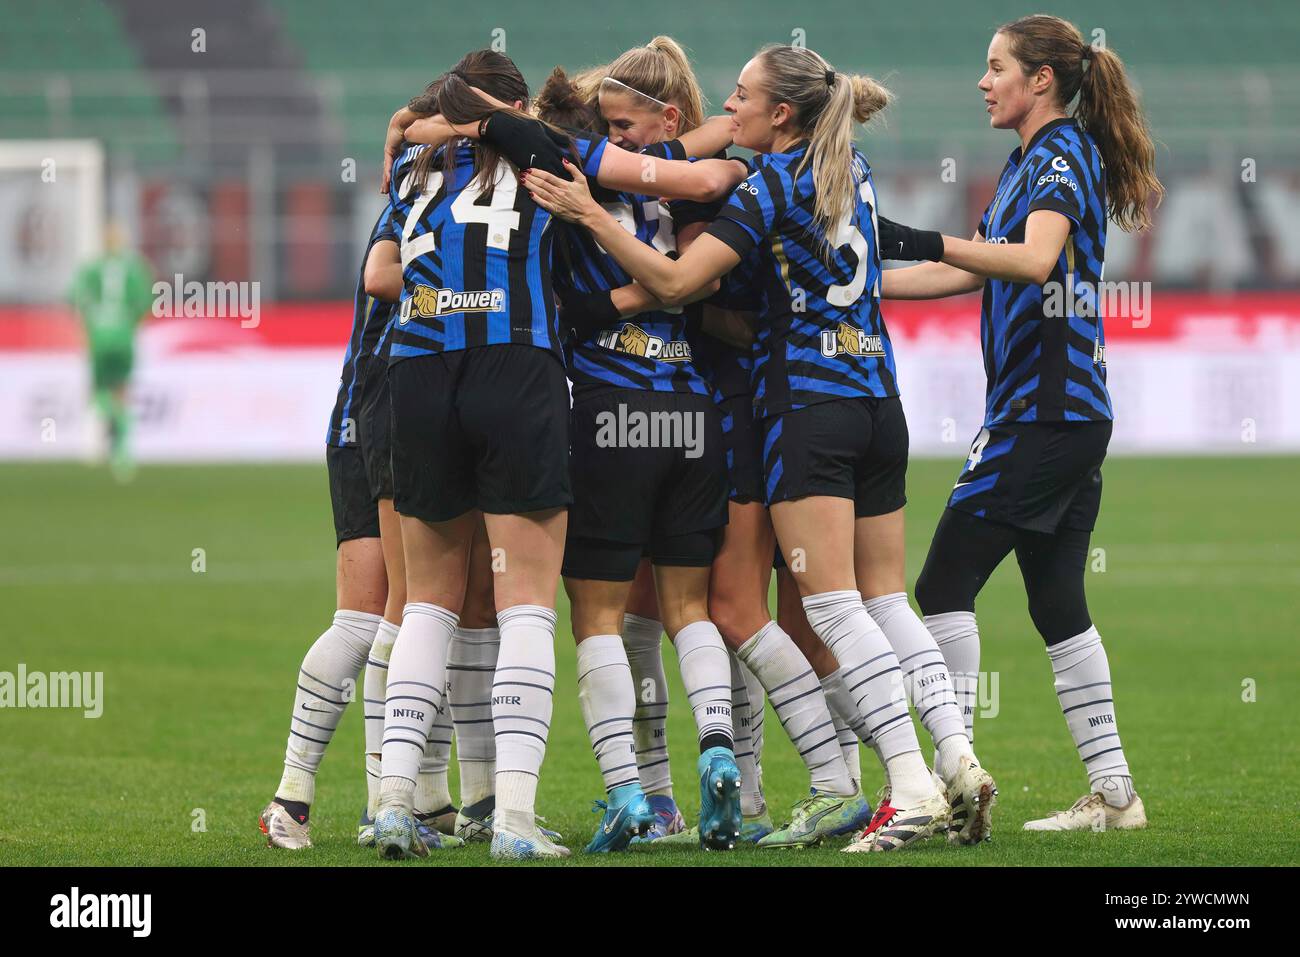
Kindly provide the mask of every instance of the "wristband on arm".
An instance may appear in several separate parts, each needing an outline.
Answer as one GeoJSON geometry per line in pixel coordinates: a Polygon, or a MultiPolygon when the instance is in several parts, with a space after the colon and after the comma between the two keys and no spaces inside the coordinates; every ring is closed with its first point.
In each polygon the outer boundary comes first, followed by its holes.
{"type": "Polygon", "coordinates": [[[499,149],[505,157],[519,169],[538,168],[565,179],[571,178],[561,162],[561,157],[571,158],[571,144],[567,136],[556,133],[540,121],[499,110],[480,120],[479,132],[481,140],[499,149]]]}
{"type": "Polygon", "coordinates": [[[937,231],[920,230],[898,224],[878,215],[880,253],[881,259],[910,261],[925,260],[940,261],[944,253],[943,235],[937,231]]]}
{"type": "Polygon", "coordinates": [[[582,339],[586,339],[594,333],[615,323],[621,315],[613,303],[610,289],[587,293],[577,293],[571,292],[561,297],[561,323],[570,328],[582,339]]]}

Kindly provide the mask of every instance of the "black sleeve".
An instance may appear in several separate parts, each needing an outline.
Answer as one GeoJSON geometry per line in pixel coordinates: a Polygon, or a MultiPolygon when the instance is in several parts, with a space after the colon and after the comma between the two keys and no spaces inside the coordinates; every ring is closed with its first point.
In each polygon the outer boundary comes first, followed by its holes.
{"type": "Polygon", "coordinates": [[[726,201],[725,199],[709,202],[703,202],[692,200],[674,200],[668,202],[675,230],[680,231],[683,227],[700,222],[708,223],[713,221],[726,201]]]}
{"type": "Polygon", "coordinates": [[[581,293],[571,292],[561,295],[560,318],[562,325],[571,329],[579,339],[586,339],[596,332],[614,323],[620,318],[618,310],[613,306],[611,290],[602,290],[591,293],[581,293]]]}
{"type": "Polygon", "coordinates": [[[921,260],[940,261],[944,252],[942,234],[936,231],[921,230],[899,224],[877,214],[879,252],[881,259],[888,260],[913,261],[921,260]]]}
{"type": "Polygon", "coordinates": [[[689,158],[684,148],[678,139],[648,145],[640,151],[644,154],[667,160],[685,160],[689,158]]]}
{"type": "MultiPolygon", "coordinates": [[[[668,203],[676,230],[694,223],[712,222],[729,199],[729,194],[711,202],[703,202],[692,200],[673,200],[668,203]]],[[[739,159],[730,157],[724,149],[711,158],[720,159],[739,159]]],[[[680,143],[675,140],[669,141],[669,145],[675,145],[680,150],[680,143]]]]}
{"type": "Polygon", "coordinates": [[[561,162],[561,158],[568,158],[577,165],[571,142],[567,136],[557,133],[538,120],[521,117],[501,110],[493,113],[480,124],[480,138],[500,150],[518,169],[539,168],[565,179],[570,179],[561,162]]]}

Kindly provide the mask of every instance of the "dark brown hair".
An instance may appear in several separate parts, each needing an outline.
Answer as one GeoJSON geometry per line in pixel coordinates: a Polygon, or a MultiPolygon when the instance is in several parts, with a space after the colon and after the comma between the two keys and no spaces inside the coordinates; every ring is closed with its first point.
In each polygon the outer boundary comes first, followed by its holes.
{"type": "Polygon", "coordinates": [[[1027,78],[1044,65],[1052,67],[1058,104],[1065,111],[1077,95],[1079,101],[1072,115],[1095,140],[1106,168],[1108,213],[1126,231],[1148,228],[1152,222],[1147,200],[1153,195],[1157,206],[1165,191],[1155,172],[1155,149],[1147,122],[1120,57],[1107,48],[1086,45],[1079,30],[1069,21],[1049,15],[1031,15],[1004,25],[996,31],[1008,37],[1012,53],[1027,78]]]}
{"type": "Polygon", "coordinates": [[[556,66],[543,84],[533,104],[533,110],[538,118],[555,126],[570,129],[603,132],[603,123],[596,103],[583,92],[568,76],[562,67],[556,66]]]}
{"type": "MultiPolygon", "coordinates": [[[[459,124],[476,122],[498,110],[477,95],[471,87],[476,87],[506,103],[520,101],[526,104],[530,98],[527,83],[513,61],[507,55],[488,49],[468,52],[453,68],[430,83],[423,93],[408,102],[409,110],[425,115],[441,114],[450,122],[459,124]]],[[[489,144],[479,141],[474,152],[474,175],[484,189],[490,185],[486,178],[495,172],[502,157],[501,153],[489,144]]],[[[414,164],[412,172],[416,192],[424,190],[432,165],[434,149],[422,151],[414,164]]],[[[455,166],[454,150],[450,148],[444,152],[444,172],[450,172],[455,166]]]]}

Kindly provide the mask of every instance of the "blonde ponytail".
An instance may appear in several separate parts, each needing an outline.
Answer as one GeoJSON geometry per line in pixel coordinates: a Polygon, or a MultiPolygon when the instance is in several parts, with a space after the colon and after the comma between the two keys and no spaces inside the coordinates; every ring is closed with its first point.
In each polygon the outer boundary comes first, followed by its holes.
{"type": "Polygon", "coordinates": [[[838,73],[818,54],[806,48],[774,45],[763,49],[758,55],[766,77],[768,98],[774,103],[786,102],[792,107],[795,125],[810,139],[809,149],[796,174],[800,173],[811,158],[815,195],[813,217],[826,238],[825,246],[829,249],[837,224],[854,209],[856,191],[863,173],[853,161],[854,123],[865,123],[888,105],[892,95],[881,83],[867,76],[838,73]]]}
{"type": "Polygon", "coordinates": [[[640,105],[661,110],[664,104],[674,105],[681,113],[681,124],[678,132],[686,132],[701,125],[705,114],[704,99],[686,52],[677,41],[667,36],[656,36],[646,45],[628,50],[607,66],[604,75],[616,81],[621,89],[641,95],[640,105]]]}
{"type": "Polygon", "coordinates": [[[858,124],[865,124],[875,115],[885,109],[892,100],[892,95],[888,89],[871,77],[860,75],[847,75],[852,86],[854,103],[853,118],[858,124]]]}

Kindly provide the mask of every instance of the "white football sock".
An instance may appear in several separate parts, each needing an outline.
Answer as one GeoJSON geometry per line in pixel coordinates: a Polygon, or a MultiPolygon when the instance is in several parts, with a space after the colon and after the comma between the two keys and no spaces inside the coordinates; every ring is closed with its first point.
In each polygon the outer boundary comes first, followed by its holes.
{"type": "Polygon", "coordinates": [[[557,617],[555,611],[544,606],[520,604],[497,612],[500,646],[492,691],[492,710],[496,739],[496,797],[494,823],[512,832],[528,835],[535,830],[535,802],[538,777],[544,757],[552,715],[555,674],[554,636],[557,617]]]}
{"type": "Polygon", "coordinates": [[[865,723],[858,713],[841,675],[841,671],[837,669],[820,679],[834,726],[839,747],[852,780],[861,788],[862,777],[859,746],[861,734],[866,732],[865,723]]]}
{"type": "Polygon", "coordinates": [[[640,779],[643,790],[647,795],[664,795],[671,798],[673,794],[666,735],[666,721],[669,696],[662,656],[662,624],[658,621],[631,614],[624,614],[622,635],[632,675],[635,692],[634,738],[640,779]]]}
{"type": "Polygon", "coordinates": [[[962,711],[968,740],[973,743],[973,725],[978,695],[980,660],[980,641],[974,612],[958,611],[925,616],[924,623],[934,638],[947,664],[957,702],[962,711]]]}
{"type": "Polygon", "coordinates": [[[1123,752],[1117,727],[1108,659],[1097,630],[1094,625],[1081,634],[1047,647],[1054,674],[1057,695],[1079,754],[1088,772],[1090,787],[1101,794],[1108,804],[1117,807],[1127,806],[1134,794],[1131,774],[1123,752]]]}
{"type": "Polygon", "coordinates": [[[367,808],[369,816],[372,820],[378,809],[381,769],[380,755],[382,746],[387,676],[392,649],[399,631],[399,626],[383,619],[379,624],[366,664],[363,682],[363,701],[365,717],[365,759],[367,779],[367,808]]]}
{"type": "Polygon", "coordinates": [[[618,787],[639,782],[633,738],[633,716],[635,701],[630,669],[621,635],[597,635],[586,638],[577,645],[578,694],[581,710],[607,793],[618,787]]]}
{"type": "MultiPolygon", "coordinates": [[[[445,704],[438,714],[428,737],[424,756],[421,760],[414,798],[414,809],[417,814],[429,814],[442,810],[451,804],[448,776],[453,730],[451,708],[445,704]]],[[[444,702],[449,701],[449,690],[444,689],[444,702]]]]}
{"type": "Polygon", "coordinates": [[[747,667],[758,677],[779,720],[809,771],[812,787],[819,791],[846,797],[856,792],[839,748],[832,720],[823,690],[812,668],[792,640],[776,622],[770,622],[740,647],[737,654],[747,667]]]}
{"type": "Polygon", "coordinates": [[[414,791],[429,734],[439,711],[445,707],[447,651],[458,617],[447,609],[428,603],[408,603],[405,607],[403,621],[390,659],[385,708],[385,725],[382,754],[381,804],[396,802],[413,811],[414,791]]]}
{"type": "Polygon", "coordinates": [[[337,610],[329,628],[319,636],[307,652],[300,666],[281,781],[276,791],[277,797],[310,805],[314,798],[315,775],[348,702],[354,698],[358,676],[365,663],[381,620],[380,616],[349,610],[337,610]]]}
{"type": "Polygon", "coordinates": [[[891,803],[898,807],[908,807],[930,798],[936,789],[923,759],[907,705],[898,659],[887,638],[863,606],[861,595],[855,590],[843,590],[804,597],[803,604],[809,624],[835,656],[857,711],[867,723],[869,732],[883,754],[892,789],[891,803]]]}
{"type": "Polygon", "coordinates": [[[450,644],[448,666],[450,708],[454,722],[457,758],[460,774],[460,798],[462,807],[471,806],[494,793],[496,747],[491,703],[492,688],[500,644],[498,628],[473,629],[457,628],[450,644]]]}
{"type": "Polygon", "coordinates": [[[766,692],[761,682],[749,667],[741,661],[741,673],[745,680],[751,709],[751,731],[753,739],[754,758],[759,770],[760,781],[759,786],[761,791],[761,777],[764,737],[766,692]]]}
{"type": "Polygon", "coordinates": [[[963,710],[958,704],[945,660],[932,635],[910,606],[906,593],[899,592],[866,600],[863,605],[885,634],[896,654],[903,672],[904,685],[912,705],[922,725],[929,733],[936,748],[936,769],[945,781],[950,781],[964,755],[974,756],[973,747],[966,736],[963,710]]]}
{"type": "Polygon", "coordinates": [[[734,733],[732,719],[731,688],[731,670],[729,656],[722,638],[712,621],[704,620],[691,623],[680,629],[674,640],[683,684],[694,715],[700,742],[713,735],[724,736],[727,742],[725,746],[734,752],[734,733]]]}
{"type": "Polygon", "coordinates": [[[744,673],[745,667],[734,654],[729,654],[732,672],[732,712],[735,735],[735,759],[741,775],[741,809],[744,816],[757,816],[765,810],[765,803],[759,784],[758,771],[753,749],[751,705],[748,685],[744,673]]]}

